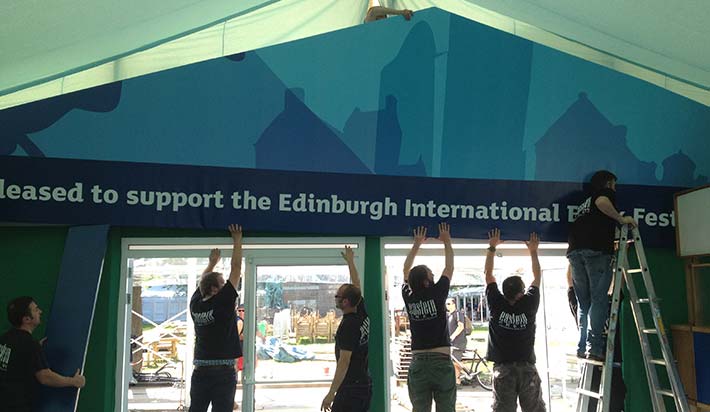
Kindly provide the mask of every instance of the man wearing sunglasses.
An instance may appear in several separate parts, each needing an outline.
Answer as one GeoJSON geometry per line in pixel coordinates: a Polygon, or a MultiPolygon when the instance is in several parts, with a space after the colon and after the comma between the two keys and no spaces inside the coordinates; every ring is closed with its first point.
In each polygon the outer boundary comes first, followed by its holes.
{"type": "Polygon", "coordinates": [[[335,296],[336,307],[343,312],[343,317],[336,333],[335,353],[337,362],[336,371],[329,392],[322,401],[321,410],[337,412],[365,412],[369,410],[370,401],[372,393],[371,381],[368,371],[368,346],[370,323],[365,307],[360,286],[360,278],[354,262],[354,254],[351,248],[347,246],[341,254],[347,263],[349,270],[351,283],[340,286],[335,296]]]}

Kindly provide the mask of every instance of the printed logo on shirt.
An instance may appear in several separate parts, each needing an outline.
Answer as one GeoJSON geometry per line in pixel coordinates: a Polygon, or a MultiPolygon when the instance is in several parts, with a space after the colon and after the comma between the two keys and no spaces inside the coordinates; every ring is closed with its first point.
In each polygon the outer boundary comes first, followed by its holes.
{"type": "Polygon", "coordinates": [[[0,344],[0,370],[5,371],[7,371],[8,366],[10,357],[12,350],[11,348],[3,344],[0,344]]]}
{"type": "Polygon", "coordinates": [[[498,325],[504,329],[515,330],[523,330],[527,328],[528,322],[527,316],[523,313],[524,314],[511,314],[506,312],[502,312],[499,317],[498,321],[498,325]]]}
{"type": "Polygon", "coordinates": [[[579,205],[577,209],[573,214],[572,219],[573,217],[573,221],[575,221],[580,217],[590,213],[591,207],[591,197],[588,197],[583,203],[579,205]]]}
{"type": "Polygon", "coordinates": [[[195,325],[200,326],[206,326],[214,323],[215,321],[213,313],[213,309],[205,312],[192,312],[193,316],[195,325]]]}
{"type": "Polygon", "coordinates": [[[428,299],[430,300],[408,303],[407,304],[407,311],[409,315],[411,321],[423,321],[432,319],[437,318],[438,314],[436,304],[433,299],[428,299]]]}
{"type": "Polygon", "coordinates": [[[370,325],[370,321],[369,317],[366,317],[363,321],[362,325],[360,327],[360,338],[359,345],[367,345],[369,340],[370,325]]]}

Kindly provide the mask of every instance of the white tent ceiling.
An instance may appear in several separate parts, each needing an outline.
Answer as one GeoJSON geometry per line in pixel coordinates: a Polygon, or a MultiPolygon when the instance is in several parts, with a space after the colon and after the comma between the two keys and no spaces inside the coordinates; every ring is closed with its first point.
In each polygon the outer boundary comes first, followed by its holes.
{"type": "MultiPolygon", "coordinates": [[[[368,0],[176,0],[150,1],[60,0],[49,2],[34,0],[6,0],[0,3],[0,108],[6,107],[173,67],[298,39],[360,24],[366,12],[368,0]]],[[[389,0],[379,2],[386,6],[416,10],[437,7],[630,74],[710,106],[710,9],[710,0],[598,0],[594,2],[578,0],[389,0]]]]}

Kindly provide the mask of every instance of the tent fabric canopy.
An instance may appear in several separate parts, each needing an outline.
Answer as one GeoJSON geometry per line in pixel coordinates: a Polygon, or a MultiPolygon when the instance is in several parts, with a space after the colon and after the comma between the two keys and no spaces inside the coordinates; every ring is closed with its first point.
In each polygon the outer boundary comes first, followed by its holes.
{"type": "MultiPolygon", "coordinates": [[[[237,2],[222,0],[181,0],[150,2],[100,2],[85,0],[63,0],[51,2],[9,0],[0,4],[0,108],[7,107],[209,59],[278,44],[362,24],[368,5],[368,0],[245,0],[237,2]]],[[[710,51],[707,45],[710,38],[710,3],[705,0],[684,0],[669,3],[662,0],[622,2],[607,0],[588,2],[581,0],[380,0],[383,6],[417,10],[436,7],[633,75],[710,106],[710,51]]]]}

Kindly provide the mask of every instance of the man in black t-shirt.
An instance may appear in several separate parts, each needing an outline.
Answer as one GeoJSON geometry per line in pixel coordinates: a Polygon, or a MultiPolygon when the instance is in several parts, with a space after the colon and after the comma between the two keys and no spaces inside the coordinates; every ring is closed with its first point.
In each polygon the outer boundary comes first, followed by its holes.
{"type": "Polygon", "coordinates": [[[518,399],[523,412],[546,412],[545,404],[542,398],[541,381],[535,365],[536,360],[534,351],[535,333],[535,321],[540,299],[539,288],[541,281],[541,270],[538,258],[538,250],[539,240],[537,234],[531,233],[529,241],[525,242],[531,256],[534,279],[527,291],[520,276],[509,276],[502,284],[503,294],[499,290],[493,273],[496,248],[501,242],[499,229],[494,229],[489,234],[489,245],[485,263],[486,287],[486,296],[490,310],[490,315],[487,359],[495,363],[493,389],[494,395],[493,412],[516,412],[518,399]]]}
{"type": "Polygon", "coordinates": [[[194,370],[192,375],[190,395],[191,399],[190,412],[205,412],[211,403],[213,412],[225,412],[232,411],[236,385],[235,359],[242,355],[237,330],[236,315],[234,309],[238,295],[236,289],[239,283],[241,275],[242,243],[242,228],[238,225],[230,225],[229,229],[233,242],[230,275],[226,283],[222,274],[213,270],[221,258],[220,249],[213,249],[210,254],[208,265],[201,277],[198,290],[192,296],[190,302],[190,312],[195,327],[194,370]]]}
{"type": "Polygon", "coordinates": [[[342,255],[348,265],[351,283],[340,286],[335,297],[336,307],[344,313],[335,337],[335,353],[337,364],[335,374],[329,392],[322,401],[321,410],[337,412],[368,412],[372,391],[370,378],[368,370],[368,351],[370,324],[361,291],[360,277],[354,262],[354,254],[351,248],[346,246],[342,255]]]}
{"type": "MultiPolygon", "coordinates": [[[[461,362],[467,343],[466,334],[464,333],[465,327],[465,314],[458,310],[457,309],[455,299],[451,298],[446,300],[447,318],[447,325],[450,336],[451,345],[452,347],[451,351],[452,355],[457,361],[461,362]]],[[[460,378],[461,366],[454,362],[455,375],[457,384],[460,384],[460,378]]]]}
{"type": "Polygon", "coordinates": [[[439,240],[444,243],[445,266],[441,276],[435,284],[432,271],[425,265],[412,266],[419,248],[426,241],[426,228],[422,226],[415,229],[413,246],[405,260],[403,269],[404,281],[402,288],[402,295],[410,321],[412,358],[409,368],[407,381],[410,400],[413,406],[413,412],[424,412],[431,411],[432,398],[436,403],[438,412],[454,412],[456,401],[456,381],[454,368],[450,357],[451,345],[449,331],[447,324],[445,303],[454,269],[453,262],[454,258],[449,225],[442,222],[439,226],[439,240]]]}
{"type": "Polygon", "coordinates": [[[577,357],[583,357],[589,341],[589,359],[604,360],[606,344],[602,336],[604,325],[608,316],[607,292],[612,278],[612,259],[616,225],[621,224],[637,225],[632,217],[622,215],[616,210],[615,202],[616,176],[609,171],[601,170],[593,175],[590,182],[591,194],[577,209],[569,231],[567,256],[572,270],[572,280],[578,303],[578,311],[580,331],[580,338],[577,349],[577,357]],[[588,337],[587,324],[587,316],[592,327],[588,337]]]}
{"type": "Polygon", "coordinates": [[[54,387],[71,387],[82,388],[85,383],[85,379],[78,370],[73,377],[66,377],[58,374],[50,369],[45,358],[40,344],[32,338],[32,333],[41,321],[41,310],[31,297],[24,296],[12,300],[7,307],[8,320],[13,327],[0,337],[0,401],[2,411],[13,412],[29,412],[33,410],[33,402],[35,398],[38,384],[54,387]]]}

